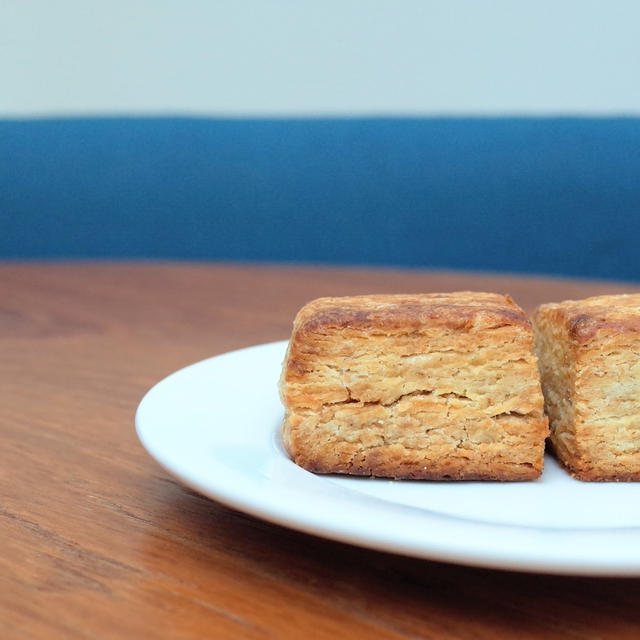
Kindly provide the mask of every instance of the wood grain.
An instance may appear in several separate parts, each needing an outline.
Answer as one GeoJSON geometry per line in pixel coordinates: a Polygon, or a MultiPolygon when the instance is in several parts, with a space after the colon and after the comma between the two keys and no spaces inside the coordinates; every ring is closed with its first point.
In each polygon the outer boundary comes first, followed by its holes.
{"type": "Polygon", "coordinates": [[[414,271],[193,264],[13,264],[0,265],[0,436],[0,495],[0,637],[5,638],[358,638],[636,638],[640,636],[640,580],[567,578],[492,571],[409,559],[326,541],[261,522],[197,495],[170,479],[143,450],[133,431],[133,414],[144,392],[166,374],[190,362],[245,345],[287,338],[295,311],[312,297],[375,292],[416,292],[473,289],[507,292],[529,311],[539,302],[639,289],[634,284],[414,271]]]}

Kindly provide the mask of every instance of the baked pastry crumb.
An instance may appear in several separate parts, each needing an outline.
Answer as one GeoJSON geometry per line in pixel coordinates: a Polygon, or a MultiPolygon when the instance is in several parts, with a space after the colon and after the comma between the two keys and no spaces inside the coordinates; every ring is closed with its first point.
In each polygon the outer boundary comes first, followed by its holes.
{"type": "Polygon", "coordinates": [[[577,479],[594,481],[617,480],[640,480],[640,294],[601,296],[575,301],[541,305],[534,314],[533,323],[543,391],[551,428],[551,444],[557,458],[577,479]]]}
{"type": "Polygon", "coordinates": [[[507,296],[489,293],[462,292],[445,294],[383,295],[316,299],[302,308],[296,317],[280,381],[280,391],[285,410],[281,439],[294,462],[311,471],[404,478],[440,479],[529,480],[540,476],[543,464],[544,442],[548,432],[533,346],[531,326],[523,311],[507,296]]]}

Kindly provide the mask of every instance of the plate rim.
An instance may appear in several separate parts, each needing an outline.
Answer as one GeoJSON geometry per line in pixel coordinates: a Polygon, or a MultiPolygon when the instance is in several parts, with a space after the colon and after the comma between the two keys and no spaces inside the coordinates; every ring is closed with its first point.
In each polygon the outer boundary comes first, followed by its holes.
{"type": "MultiPolygon", "coordinates": [[[[318,479],[326,486],[321,492],[328,494],[322,506],[327,507],[332,504],[349,507],[342,515],[346,521],[338,523],[319,517],[303,506],[292,509],[263,491],[256,500],[255,487],[237,475],[233,478],[234,483],[206,480],[186,468],[164,450],[153,437],[153,425],[149,425],[146,415],[158,395],[177,380],[222,359],[243,356],[258,350],[285,350],[288,340],[253,345],[215,355],[193,363],[174,371],[157,382],[144,394],[135,412],[135,430],[142,445],[164,470],[185,485],[209,498],[263,520],[308,534],[366,548],[429,560],[495,569],[564,575],[623,577],[640,576],[640,527],[559,529],[515,524],[491,523],[440,513],[396,503],[327,482],[325,477],[313,474],[295,465],[285,454],[283,447],[280,453],[294,472],[318,479]],[[358,528],[354,518],[370,515],[382,503],[393,512],[402,526],[426,524],[436,528],[444,526],[456,533],[455,542],[436,544],[437,540],[423,537],[423,544],[416,536],[394,535],[387,528],[365,532],[358,528]],[[468,537],[479,536],[486,541],[496,534],[508,535],[507,541],[528,545],[538,542],[538,553],[528,547],[528,554],[516,553],[506,545],[502,547],[463,545],[458,539],[465,528],[468,537]],[[634,557],[621,556],[618,552],[622,542],[626,548],[635,544],[638,551],[634,557]],[[583,550],[599,548],[601,554],[586,558],[583,550]],[[547,549],[546,553],[539,554],[540,547],[547,549]],[[566,551],[564,558],[558,549],[566,551]]],[[[293,496],[303,497],[294,487],[293,496]]],[[[274,438],[270,427],[267,438],[274,438]]],[[[269,442],[272,451],[278,450],[269,442]]]]}

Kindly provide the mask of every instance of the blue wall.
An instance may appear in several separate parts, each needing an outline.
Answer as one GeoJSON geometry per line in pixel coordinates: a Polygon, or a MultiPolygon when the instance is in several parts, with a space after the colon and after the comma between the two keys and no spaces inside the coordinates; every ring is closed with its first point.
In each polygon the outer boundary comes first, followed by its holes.
{"type": "Polygon", "coordinates": [[[181,118],[92,119],[0,121],[0,258],[125,257],[298,261],[451,267],[640,279],[640,119],[595,119],[563,118],[222,120],[181,118]]]}

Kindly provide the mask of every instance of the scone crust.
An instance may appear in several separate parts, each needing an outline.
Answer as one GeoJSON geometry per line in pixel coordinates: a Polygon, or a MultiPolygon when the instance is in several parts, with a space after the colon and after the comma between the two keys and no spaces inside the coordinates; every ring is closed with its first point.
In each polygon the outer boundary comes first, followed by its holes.
{"type": "MultiPolygon", "coordinates": [[[[295,463],[311,471],[404,478],[455,479],[528,480],[538,477],[542,469],[544,441],[548,430],[537,373],[530,324],[524,312],[507,296],[491,293],[461,292],[448,294],[382,295],[316,299],[302,308],[296,317],[280,381],[280,393],[286,410],[281,439],[295,463]],[[405,369],[394,370],[415,358],[436,365],[464,371],[465,362],[474,346],[494,356],[504,346],[524,375],[519,377],[517,394],[505,390],[495,406],[482,406],[475,414],[469,409],[470,399],[443,377],[433,390],[400,375],[405,369]],[[483,457],[502,432],[505,428],[520,448],[511,448],[505,443],[504,451],[487,462],[483,457]],[[373,426],[358,433],[359,441],[352,441],[340,431],[340,424],[357,427],[364,412],[373,426]],[[431,450],[425,452],[420,435],[421,424],[409,416],[420,415],[428,432],[430,419],[435,419],[431,450]],[[328,425],[326,442],[308,442],[318,415],[328,425]],[[415,440],[402,440],[403,431],[395,425],[405,424],[417,434],[415,440]],[[368,371],[360,362],[368,357],[362,347],[364,341],[373,350],[368,371]],[[322,385],[308,382],[321,369],[322,385]],[[360,368],[359,374],[348,365],[352,357],[360,368]],[[492,433],[483,436],[484,426],[492,433]]],[[[425,375],[417,366],[411,373],[425,375]]]]}
{"type": "Polygon", "coordinates": [[[640,293],[602,296],[541,305],[532,316],[541,372],[542,384],[551,425],[551,449],[559,460],[574,477],[587,481],[640,481],[640,399],[640,347],[640,293]],[[562,376],[554,376],[553,369],[563,371],[562,376]]]}
{"type": "Polygon", "coordinates": [[[597,337],[625,338],[628,334],[640,333],[640,293],[633,294],[604,295],[578,300],[568,300],[558,303],[551,303],[540,305],[533,314],[534,324],[543,316],[551,318],[553,322],[564,326],[567,333],[567,339],[575,345],[582,345],[590,343],[597,337]]]}
{"type": "Polygon", "coordinates": [[[464,291],[453,293],[439,294],[435,293],[406,295],[368,295],[348,297],[326,297],[313,300],[302,308],[295,318],[293,333],[301,336],[306,333],[331,328],[357,328],[378,331],[402,331],[421,330],[426,326],[440,326],[456,329],[470,328],[475,324],[482,324],[486,327],[512,325],[530,327],[530,323],[522,310],[509,296],[491,293],[464,291]]]}

